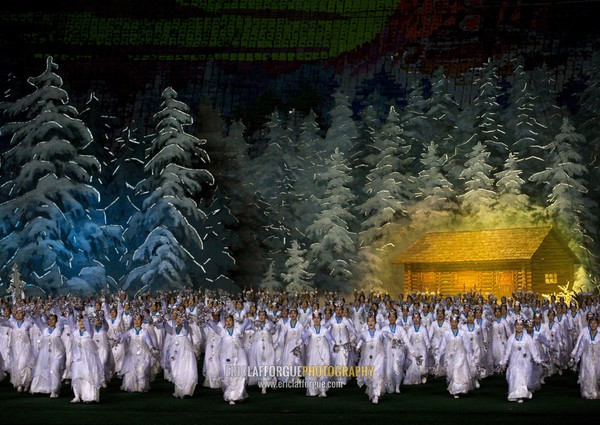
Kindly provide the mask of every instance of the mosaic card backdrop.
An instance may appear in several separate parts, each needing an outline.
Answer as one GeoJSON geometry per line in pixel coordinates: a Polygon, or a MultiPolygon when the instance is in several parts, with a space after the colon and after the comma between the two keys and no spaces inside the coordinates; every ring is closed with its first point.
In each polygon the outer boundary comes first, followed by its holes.
{"type": "MultiPolygon", "coordinates": [[[[298,291],[317,285],[334,289],[365,288],[401,291],[404,283],[392,260],[428,230],[473,230],[514,226],[555,226],[577,260],[567,279],[535,288],[514,276],[512,290],[556,291],[565,286],[595,287],[597,244],[598,65],[600,1],[531,0],[142,0],[64,1],[44,3],[25,0],[0,5],[0,85],[2,89],[1,178],[0,278],[7,291],[17,272],[28,285],[49,294],[76,288],[84,292],[108,286],[144,290],[190,285],[227,288],[263,286],[298,291]],[[47,175],[73,186],[71,203],[41,184],[47,175]],[[449,203],[428,203],[440,188],[452,188],[443,198],[449,203]],[[183,153],[168,154],[167,132],[183,153]],[[446,182],[425,181],[434,168],[446,182]],[[174,163],[178,169],[175,181],[164,173],[174,163]],[[75,149],[53,145],[58,135],[75,149]],[[472,169],[473,161],[483,166],[484,179],[472,169]],[[385,151],[392,148],[395,161],[385,164],[385,151]],[[554,188],[565,185],[575,191],[566,195],[554,188]],[[81,165],[80,171],[65,171],[72,162],[81,165]],[[505,203],[518,212],[514,216],[502,207],[505,203]],[[46,131],[37,120],[57,127],[46,131]],[[98,166],[77,158],[96,158],[98,166]],[[336,169],[349,180],[332,175],[336,169]]],[[[461,290],[496,291],[500,282],[494,277],[484,287],[462,282],[439,283],[426,289],[450,292],[461,290]]]]}

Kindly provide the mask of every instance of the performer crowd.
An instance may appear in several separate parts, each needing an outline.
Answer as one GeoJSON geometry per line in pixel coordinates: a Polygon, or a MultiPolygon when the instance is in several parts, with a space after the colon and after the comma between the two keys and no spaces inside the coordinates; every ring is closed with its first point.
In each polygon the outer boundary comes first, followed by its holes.
{"type": "Polygon", "coordinates": [[[414,294],[393,299],[390,295],[355,291],[353,298],[348,300],[334,292],[322,294],[315,291],[292,295],[275,292],[245,290],[238,296],[223,292],[186,289],[176,293],[159,293],[134,296],[122,291],[87,298],[71,295],[54,298],[0,299],[0,380],[8,376],[18,392],[42,393],[57,398],[63,382],[70,382],[74,397],[71,402],[99,402],[101,389],[116,377],[121,378],[121,390],[146,393],[159,373],[173,384],[173,397],[193,396],[201,371],[205,387],[222,389],[225,401],[234,404],[248,397],[247,386],[258,386],[263,394],[280,384],[296,384],[304,382],[308,396],[326,397],[332,382],[338,387],[348,384],[348,375],[296,375],[282,372],[310,366],[344,370],[356,366],[373,372],[356,376],[357,384],[365,387],[370,401],[376,404],[387,393],[401,393],[401,385],[425,385],[429,377],[445,376],[448,392],[456,398],[478,389],[485,378],[498,373],[506,373],[509,401],[523,402],[544,385],[546,379],[567,369],[577,370],[582,398],[599,399],[600,349],[598,336],[599,297],[581,293],[567,305],[562,298],[543,299],[532,293],[518,293],[509,298],[497,299],[474,292],[453,296],[414,294]],[[259,369],[265,373],[247,376],[229,373],[231,367],[259,369]]]}

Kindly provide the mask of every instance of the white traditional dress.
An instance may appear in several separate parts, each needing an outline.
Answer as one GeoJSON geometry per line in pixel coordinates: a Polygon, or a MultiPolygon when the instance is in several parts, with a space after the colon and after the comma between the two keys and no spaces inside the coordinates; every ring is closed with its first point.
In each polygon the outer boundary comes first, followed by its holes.
{"type": "MultiPolygon", "coordinates": [[[[96,346],[93,340],[93,333],[86,318],[86,325],[85,330],[78,329],[72,332],[72,345],[71,384],[75,397],[73,401],[95,402],[99,402],[99,391],[104,381],[104,368],[100,360],[96,346]]],[[[70,325],[73,330],[76,326],[72,321],[70,325]]]]}
{"type": "MultiPolygon", "coordinates": [[[[335,349],[333,350],[332,357],[332,365],[335,366],[347,367],[350,363],[350,354],[352,349],[351,344],[351,339],[356,339],[356,330],[352,322],[348,318],[335,316],[325,323],[325,324],[334,340],[333,344],[335,349]]],[[[344,385],[347,383],[347,376],[336,376],[334,379],[344,385]]]]}
{"type": "Polygon", "coordinates": [[[193,344],[191,330],[186,326],[182,326],[173,328],[167,323],[165,323],[165,331],[172,336],[169,349],[169,353],[171,368],[170,381],[174,384],[175,388],[173,395],[175,397],[183,398],[186,396],[192,396],[198,381],[198,375],[197,362],[195,354],[195,348],[193,344]]]}
{"type": "Polygon", "coordinates": [[[405,374],[404,383],[406,385],[412,385],[424,383],[429,372],[429,362],[428,355],[430,347],[430,339],[426,327],[421,322],[418,326],[413,323],[407,333],[408,339],[412,347],[413,353],[409,355],[405,374]],[[417,357],[420,357],[420,361],[417,361],[417,357]]]}
{"type": "Polygon", "coordinates": [[[437,350],[440,345],[440,342],[444,335],[450,328],[449,322],[445,319],[441,321],[436,319],[430,326],[429,331],[431,349],[429,355],[429,362],[438,366],[432,369],[432,375],[438,377],[445,376],[444,363],[444,356],[442,352],[439,357],[439,361],[436,363],[437,350]]]}
{"type": "Polygon", "coordinates": [[[532,393],[530,390],[530,385],[533,363],[541,363],[541,359],[538,352],[536,345],[532,337],[523,331],[518,338],[516,332],[508,339],[505,354],[500,364],[502,365],[509,364],[506,373],[506,377],[508,384],[508,401],[514,401],[532,397],[532,393]]]}
{"type": "Polygon", "coordinates": [[[511,333],[509,324],[504,318],[500,317],[498,318],[494,317],[491,322],[491,345],[489,348],[491,351],[491,360],[494,366],[498,366],[502,359],[505,353],[507,340],[511,333]]]}
{"type": "Polygon", "coordinates": [[[27,391],[31,383],[32,376],[32,372],[35,362],[30,337],[30,329],[32,326],[32,321],[26,318],[20,321],[13,317],[9,319],[0,319],[0,325],[11,328],[10,343],[10,381],[13,386],[21,391],[27,391]]]}
{"type": "Polygon", "coordinates": [[[450,394],[456,396],[467,393],[474,388],[474,379],[472,363],[472,352],[468,335],[462,330],[458,328],[454,330],[451,328],[444,333],[437,351],[437,356],[436,360],[439,364],[442,354],[444,359],[444,369],[448,386],[447,388],[450,394]]]}
{"type": "Polygon", "coordinates": [[[598,329],[594,332],[588,327],[581,330],[578,337],[574,348],[571,354],[571,358],[576,362],[580,362],[579,369],[579,377],[578,381],[580,385],[580,389],[582,398],[591,399],[600,399],[600,393],[599,389],[600,383],[600,340],[598,337],[598,329]]]}
{"type": "Polygon", "coordinates": [[[62,377],[64,372],[66,357],[66,351],[61,337],[63,325],[59,322],[52,328],[43,324],[43,320],[39,319],[34,323],[41,331],[41,340],[40,347],[33,371],[33,376],[30,391],[32,393],[42,393],[57,396],[60,390],[62,377]]]}
{"type": "Polygon", "coordinates": [[[248,397],[246,386],[247,377],[242,373],[235,373],[248,366],[248,360],[247,355],[243,348],[242,338],[250,322],[247,318],[242,325],[235,325],[230,329],[209,323],[213,330],[218,333],[221,339],[219,349],[220,371],[220,375],[223,386],[223,394],[224,400],[233,403],[243,400],[248,397]]]}
{"type": "Polygon", "coordinates": [[[385,386],[388,393],[392,393],[398,391],[401,384],[404,378],[404,365],[406,360],[407,352],[411,344],[403,327],[396,323],[392,324],[389,323],[381,329],[385,338],[384,344],[385,354],[385,386]]]}
{"type": "Polygon", "coordinates": [[[359,387],[366,386],[366,393],[371,401],[377,403],[379,398],[385,393],[385,380],[386,382],[384,335],[382,331],[378,329],[371,330],[367,328],[358,335],[358,343],[357,347],[361,353],[359,362],[359,366],[372,368],[372,374],[358,374],[357,381],[359,387]]]}
{"type": "MultiPolygon", "coordinates": [[[[221,337],[220,336],[220,331],[215,331],[212,327],[207,324],[203,328],[205,344],[205,351],[203,363],[203,374],[205,378],[203,386],[215,389],[222,388],[222,382],[220,372],[220,368],[219,353],[221,337]]],[[[219,322],[211,322],[216,326],[219,322]]]]}
{"type": "Polygon", "coordinates": [[[130,392],[147,392],[150,387],[152,355],[152,350],[155,349],[151,336],[143,327],[138,328],[134,327],[121,334],[120,342],[126,345],[127,348],[124,354],[121,371],[120,372],[123,378],[121,389],[130,392]]]}
{"type": "Polygon", "coordinates": [[[248,385],[257,385],[263,389],[270,385],[272,386],[276,384],[277,378],[275,374],[270,374],[269,369],[270,366],[275,366],[275,350],[273,336],[276,332],[276,326],[271,322],[267,320],[265,322],[255,321],[249,326],[254,332],[250,349],[248,353],[249,366],[263,371],[259,374],[252,374],[249,379],[248,385]]]}
{"type": "MultiPolygon", "coordinates": [[[[304,364],[304,348],[302,342],[302,334],[304,329],[299,319],[294,322],[291,319],[281,326],[276,344],[282,346],[281,353],[280,365],[286,367],[293,368],[298,367],[304,364]]],[[[278,376],[278,379],[283,382],[289,382],[298,381],[300,377],[289,374],[288,375],[278,376]]]]}
{"type": "Polygon", "coordinates": [[[332,358],[331,348],[336,342],[330,332],[324,326],[319,326],[311,325],[303,331],[302,339],[306,347],[306,366],[309,366],[309,372],[305,377],[307,387],[306,396],[317,396],[315,395],[325,396],[327,390],[327,386],[330,379],[326,373],[317,373],[317,369],[313,369],[313,373],[310,373],[310,366],[321,368],[321,372],[326,366],[330,366],[332,358]]]}

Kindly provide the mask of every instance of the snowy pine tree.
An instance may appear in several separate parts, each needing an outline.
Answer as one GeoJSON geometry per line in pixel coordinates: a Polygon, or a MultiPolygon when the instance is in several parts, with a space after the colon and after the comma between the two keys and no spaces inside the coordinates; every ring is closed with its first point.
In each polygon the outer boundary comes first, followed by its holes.
{"type": "Polygon", "coordinates": [[[331,154],[338,148],[346,157],[350,156],[356,139],[358,136],[358,132],[356,124],[352,118],[353,112],[347,96],[339,89],[332,94],[334,101],[334,106],[329,112],[330,124],[325,137],[326,141],[325,146],[327,156],[331,154]]]}
{"type": "Polygon", "coordinates": [[[117,244],[121,233],[116,226],[106,226],[104,215],[93,207],[100,202],[99,192],[90,185],[93,174],[99,170],[99,162],[93,157],[80,154],[93,140],[91,132],[78,117],[78,112],[69,102],[67,92],[61,88],[63,79],[54,72],[58,67],[49,56],[45,71],[39,76],[27,80],[36,90],[11,104],[5,111],[11,121],[2,127],[1,134],[10,136],[12,147],[3,156],[3,172],[10,176],[5,188],[8,199],[0,205],[0,260],[2,274],[6,276],[13,264],[17,265],[25,281],[53,295],[70,291],[93,292],[106,283],[102,261],[106,252],[117,244]],[[84,268],[89,279],[92,270],[93,281],[77,277],[84,268]]]}
{"type": "Polygon", "coordinates": [[[572,237],[570,245],[588,267],[595,265],[587,252],[594,239],[598,236],[597,217],[597,211],[598,205],[587,195],[588,191],[588,170],[582,163],[582,156],[576,151],[576,147],[586,143],[582,134],[578,134],[565,116],[560,132],[550,144],[544,147],[548,154],[548,165],[545,170],[533,175],[530,179],[546,188],[547,198],[547,210],[552,218],[556,220],[558,226],[563,233],[572,237]]]}
{"type": "Polygon", "coordinates": [[[487,163],[490,154],[482,143],[478,142],[473,148],[465,164],[465,168],[459,177],[464,181],[464,193],[458,196],[460,203],[460,208],[462,213],[471,217],[476,221],[482,218],[489,211],[490,207],[496,200],[496,193],[494,190],[494,181],[492,177],[492,171],[493,167],[487,163]]]}
{"type": "Polygon", "coordinates": [[[506,157],[508,150],[505,140],[505,132],[501,122],[501,115],[502,111],[497,99],[501,94],[496,73],[496,67],[490,59],[486,64],[483,70],[483,75],[475,83],[477,87],[478,93],[477,97],[473,100],[473,108],[476,112],[474,127],[475,131],[472,136],[468,144],[472,146],[478,143],[482,144],[490,154],[488,158],[488,163],[495,169],[499,168],[503,163],[506,157]]]}
{"type": "Polygon", "coordinates": [[[312,289],[311,280],[313,274],[307,271],[309,264],[305,257],[307,250],[301,248],[298,242],[295,240],[291,242],[291,246],[287,251],[288,258],[285,264],[286,271],[280,275],[285,285],[285,292],[290,295],[295,294],[301,294],[312,289]]]}
{"type": "Polygon", "coordinates": [[[516,65],[513,75],[513,81],[512,86],[508,92],[509,96],[509,104],[504,113],[509,138],[513,143],[510,148],[520,159],[519,163],[513,162],[521,170],[525,181],[533,174],[543,169],[543,151],[540,146],[546,143],[541,140],[547,128],[540,121],[536,111],[537,95],[533,89],[530,74],[525,71],[522,60],[516,61],[516,65]]]}
{"type": "Polygon", "coordinates": [[[452,183],[449,182],[444,173],[444,167],[448,160],[447,155],[438,155],[438,145],[431,141],[422,155],[421,162],[423,168],[417,179],[417,184],[416,203],[411,207],[410,212],[411,219],[419,226],[428,227],[434,222],[438,222],[441,220],[450,219],[454,216],[458,209],[456,202],[456,197],[452,183]]]}
{"type": "Polygon", "coordinates": [[[407,204],[414,199],[415,182],[413,178],[404,171],[407,160],[406,155],[411,150],[404,138],[399,114],[391,106],[385,123],[380,131],[374,138],[374,149],[376,153],[368,156],[365,160],[370,169],[364,189],[367,199],[358,209],[364,218],[362,222],[362,230],[359,236],[361,246],[372,245],[393,231],[393,225],[408,219],[407,204]]]}
{"type": "Polygon", "coordinates": [[[177,99],[177,93],[170,87],[163,91],[163,109],[156,114],[157,130],[148,153],[145,169],[147,177],[137,188],[147,194],[140,211],[133,215],[125,232],[126,241],[134,251],[125,259],[130,267],[135,266],[128,276],[124,285],[124,289],[177,289],[195,284],[203,284],[204,271],[202,264],[206,260],[201,233],[207,218],[201,203],[204,189],[203,185],[213,185],[213,176],[201,167],[210,160],[201,145],[205,142],[186,132],[184,128],[192,124],[188,106],[177,99]]]}
{"type": "Polygon", "coordinates": [[[525,226],[532,225],[540,221],[542,217],[541,211],[533,206],[528,196],[522,190],[525,180],[521,178],[522,171],[518,168],[518,159],[516,155],[511,152],[506,160],[503,171],[496,173],[497,200],[493,206],[496,214],[496,222],[501,227],[508,227],[520,225],[525,226]]]}
{"type": "Polygon", "coordinates": [[[431,94],[430,98],[426,100],[426,110],[425,115],[428,123],[429,131],[424,139],[424,145],[428,146],[432,141],[439,145],[439,150],[438,154],[442,157],[444,154],[450,156],[454,155],[456,147],[449,136],[453,133],[459,120],[460,113],[459,106],[450,94],[449,83],[448,79],[445,75],[445,68],[438,68],[431,77],[431,94]]]}
{"type": "Polygon", "coordinates": [[[316,267],[317,271],[315,280],[321,285],[322,281],[326,287],[348,290],[352,287],[353,268],[356,261],[356,253],[355,234],[350,230],[355,218],[352,212],[354,197],[350,188],[352,181],[344,154],[339,149],[328,159],[324,171],[316,177],[325,188],[324,195],[320,202],[322,209],[317,215],[315,222],[307,228],[307,232],[313,242],[310,247],[309,257],[316,267]]]}
{"type": "Polygon", "coordinates": [[[274,264],[271,262],[260,284],[260,289],[271,292],[279,291],[281,288],[281,283],[277,280],[274,268],[274,264]]]}

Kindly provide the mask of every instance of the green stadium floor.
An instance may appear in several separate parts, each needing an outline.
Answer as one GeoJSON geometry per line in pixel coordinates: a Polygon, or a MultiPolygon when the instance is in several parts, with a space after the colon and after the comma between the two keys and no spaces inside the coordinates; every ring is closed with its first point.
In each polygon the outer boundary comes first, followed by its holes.
{"type": "Polygon", "coordinates": [[[172,397],[172,385],[162,379],[155,380],[148,394],[133,394],[119,391],[120,380],[115,379],[107,389],[102,390],[100,404],[71,404],[72,393],[68,385],[63,386],[60,398],[52,399],[46,396],[17,393],[6,379],[0,382],[0,424],[103,424],[107,425],[130,424],[265,424],[277,423],[296,424],[306,421],[317,421],[321,423],[354,423],[369,424],[373,421],[407,421],[412,424],[479,424],[504,423],[510,425],[521,424],[585,424],[600,418],[600,400],[582,400],[580,396],[575,374],[569,372],[547,379],[546,384],[533,398],[522,404],[511,403],[506,400],[507,383],[502,375],[483,380],[480,389],[456,400],[446,392],[444,379],[434,379],[423,385],[402,387],[402,395],[391,394],[383,397],[378,405],[371,404],[364,393],[353,381],[346,388],[330,390],[326,399],[306,397],[303,389],[274,390],[263,396],[257,388],[249,388],[250,397],[244,402],[231,406],[223,400],[221,391],[197,387],[194,397],[182,400],[172,397]]]}

